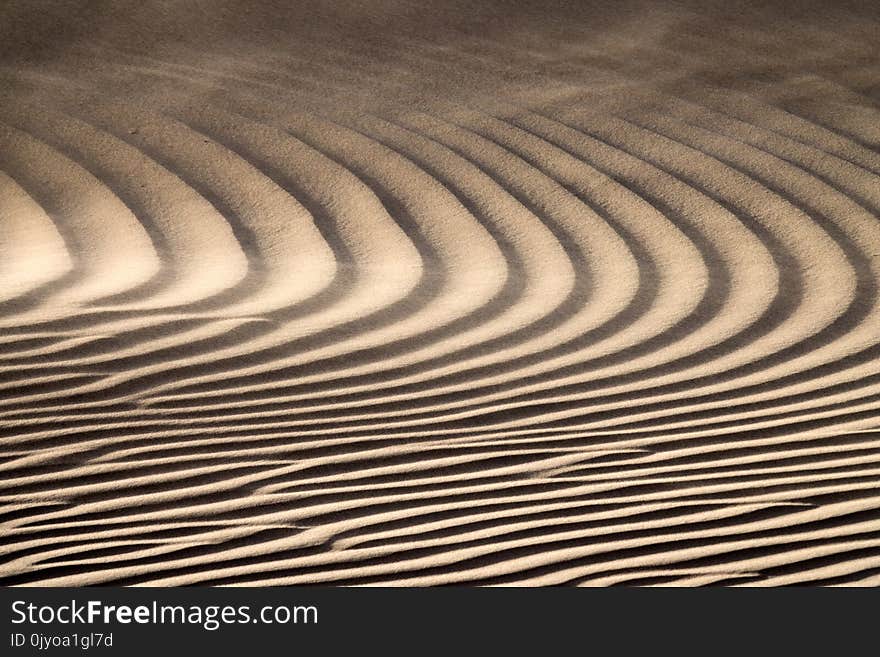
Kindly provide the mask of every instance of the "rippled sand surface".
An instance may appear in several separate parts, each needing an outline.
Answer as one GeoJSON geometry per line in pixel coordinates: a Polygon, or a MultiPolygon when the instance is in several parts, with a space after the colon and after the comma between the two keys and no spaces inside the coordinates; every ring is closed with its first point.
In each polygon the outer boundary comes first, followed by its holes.
{"type": "Polygon", "coordinates": [[[535,2],[531,1],[57,2],[10,0],[0,8],[0,584],[357,584],[688,585],[880,584],[880,9],[876,2],[535,2]]]}

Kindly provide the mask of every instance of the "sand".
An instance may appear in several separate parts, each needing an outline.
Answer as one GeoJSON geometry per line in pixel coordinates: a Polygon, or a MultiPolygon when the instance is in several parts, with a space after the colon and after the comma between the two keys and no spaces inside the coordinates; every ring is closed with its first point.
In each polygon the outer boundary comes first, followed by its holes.
{"type": "Polygon", "coordinates": [[[280,585],[878,585],[880,571],[880,11],[875,2],[541,2],[530,0],[211,2],[9,0],[0,9],[0,585],[280,585]]]}

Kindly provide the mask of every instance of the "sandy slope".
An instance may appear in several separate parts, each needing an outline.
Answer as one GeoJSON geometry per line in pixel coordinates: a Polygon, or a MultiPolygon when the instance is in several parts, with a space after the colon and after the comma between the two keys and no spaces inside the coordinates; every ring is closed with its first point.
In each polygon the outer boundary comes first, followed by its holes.
{"type": "Polygon", "coordinates": [[[0,5],[0,578],[2,584],[615,584],[880,584],[880,9],[872,2],[539,2],[535,1],[59,2],[11,1],[0,5]]]}

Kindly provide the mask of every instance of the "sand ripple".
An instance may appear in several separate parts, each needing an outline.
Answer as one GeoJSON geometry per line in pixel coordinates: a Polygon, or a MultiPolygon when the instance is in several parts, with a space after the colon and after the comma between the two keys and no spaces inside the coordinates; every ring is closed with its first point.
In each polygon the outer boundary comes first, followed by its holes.
{"type": "Polygon", "coordinates": [[[0,9],[0,168],[0,582],[11,585],[357,584],[694,585],[877,584],[880,571],[880,221],[880,15],[866,3],[790,17],[781,2],[727,9],[723,3],[573,3],[454,2],[435,14],[414,3],[306,2],[287,12],[263,3],[243,18],[230,0],[207,22],[191,8],[142,3],[130,14],[65,16],[21,1],[0,9]]]}

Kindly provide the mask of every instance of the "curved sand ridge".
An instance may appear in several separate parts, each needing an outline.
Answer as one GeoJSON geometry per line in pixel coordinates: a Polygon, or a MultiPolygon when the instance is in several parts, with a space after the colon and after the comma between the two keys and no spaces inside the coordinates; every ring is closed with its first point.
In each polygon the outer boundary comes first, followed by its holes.
{"type": "Polygon", "coordinates": [[[428,9],[419,3],[304,2],[288,12],[259,2],[245,15],[221,1],[211,16],[146,2],[102,16],[12,2],[0,14],[0,294],[0,493],[3,584],[667,584],[692,585],[877,584],[880,571],[880,303],[880,58],[880,13],[867,2],[829,9],[808,1],[795,17],[779,2],[727,11],[723,3],[548,4],[498,1],[428,9]]]}

